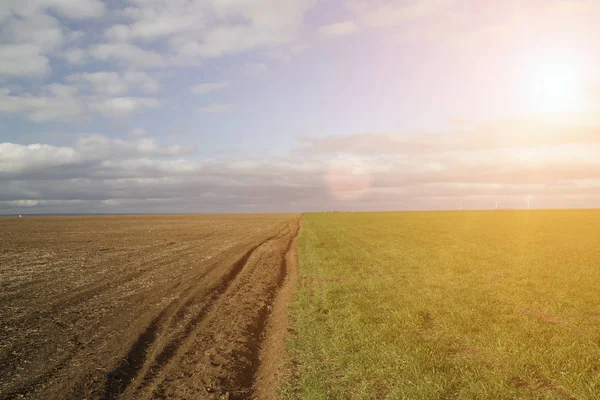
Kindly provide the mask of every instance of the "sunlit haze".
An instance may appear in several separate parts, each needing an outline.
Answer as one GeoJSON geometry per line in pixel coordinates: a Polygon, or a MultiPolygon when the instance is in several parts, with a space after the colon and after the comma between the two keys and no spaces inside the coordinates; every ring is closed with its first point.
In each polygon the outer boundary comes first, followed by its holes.
{"type": "Polygon", "coordinates": [[[0,6],[0,214],[73,213],[223,213],[341,210],[411,210],[521,208],[576,208],[600,206],[600,4],[598,0],[517,1],[385,0],[130,0],[126,1],[72,0],[4,0],[0,6]]]}
{"type": "Polygon", "coordinates": [[[568,55],[558,54],[552,57],[536,61],[538,62],[537,68],[532,75],[532,79],[534,92],[534,101],[536,106],[540,112],[551,113],[578,112],[582,106],[580,98],[581,92],[578,81],[578,68],[577,61],[571,58],[568,55]]]}

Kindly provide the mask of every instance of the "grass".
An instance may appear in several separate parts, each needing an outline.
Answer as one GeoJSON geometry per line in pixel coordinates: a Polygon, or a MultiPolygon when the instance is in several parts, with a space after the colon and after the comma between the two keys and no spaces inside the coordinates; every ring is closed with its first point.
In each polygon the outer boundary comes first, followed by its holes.
{"type": "Polygon", "coordinates": [[[294,331],[289,346],[294,375],[283,388],[284,398],[292,399],[600,399],[600,214],[600,210],[570,210],[566,211],[490,211],[390,213],[330,213],[305,215],[298,245],[300,286],[291,308],[294,331]]]}

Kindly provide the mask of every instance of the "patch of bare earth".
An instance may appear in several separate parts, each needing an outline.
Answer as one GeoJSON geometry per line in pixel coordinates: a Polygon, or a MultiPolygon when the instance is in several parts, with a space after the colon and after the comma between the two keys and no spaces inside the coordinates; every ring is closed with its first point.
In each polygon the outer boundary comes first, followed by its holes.
{"type": "Polygon", "coordinates": [[[522,391],[529,391],[529,392],[541,394],[545,392],[551,394],[556,398],[568,400],[581,400],[569,392],[565,389],[555,384],[549,379],[536,372],[529,382],[519,376],[515,376],[510,379],[509,382],[512,386],[522,391]]]}
{"type": "Polygon", "coordinates": [[[0,305],[0,398],[175,399],[246,399],[262,393],[262,371],[276,367],[278,350],[270,354],[271,343],[276,348],[280,314],[287,304],[284,293],[294,275],[294,241],[299,229],[299,217],[295,215],[273,216],[178,216],[144,217],[46,218],[1,221],[0,238],[0,305]]]}
{"type": "Polygon", "coordinates": [[[254,398],[264,400],[276,400],[281,398],[278,390],[284,373],[282,363],[286,355],[286,342],[288,329],[290,329],[288,315],[288,305],[291,300],[295,283],[297,279],[298,257],[296,244],[298,234],[292,241],[285,257],[286,275],[275,300],[266,330],[259,357],[260,364],[254,384],[254,398]]]}

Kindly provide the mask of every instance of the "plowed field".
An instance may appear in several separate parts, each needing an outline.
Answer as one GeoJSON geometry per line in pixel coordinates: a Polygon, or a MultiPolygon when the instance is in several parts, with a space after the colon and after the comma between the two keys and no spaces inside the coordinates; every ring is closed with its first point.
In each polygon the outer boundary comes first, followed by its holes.
{"type": "Polygon", "coordinates": [[[258,392],[263,399],[274,393],[269,380],[277,370],[277,359],[263,343],[284,343],[277,337],[286,326],[279,326],[272,309],[286,309],[277,303],[278,295],[295,269],[294,243],[299,227],[299,215],[249,215],[245,216],[135,216],[3,218],[0,222],[0,398],[152,399],[253,398],[258,392]]]}

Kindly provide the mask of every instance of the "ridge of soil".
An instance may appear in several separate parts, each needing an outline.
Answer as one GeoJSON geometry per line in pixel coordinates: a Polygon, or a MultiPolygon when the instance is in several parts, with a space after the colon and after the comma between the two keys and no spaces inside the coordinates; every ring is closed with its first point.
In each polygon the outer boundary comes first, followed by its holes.
{"type": "Polygon", "coordinates": [[[297,240],[302,227],[300,223],[298,229],[285,256],[285,265],[286,275],[273,304],[269,321],[264,332],[264,338],[261,346],[259,358],[260,362],[254,383],[253,398],[263,400],[278,400],[282,397],[279,392],[279,387],[284,372],[282,363],[287,353],[286,339],[289,327],[288,306],[292,298],[295,282],[297,281],[298,267],[297,240]]]}

